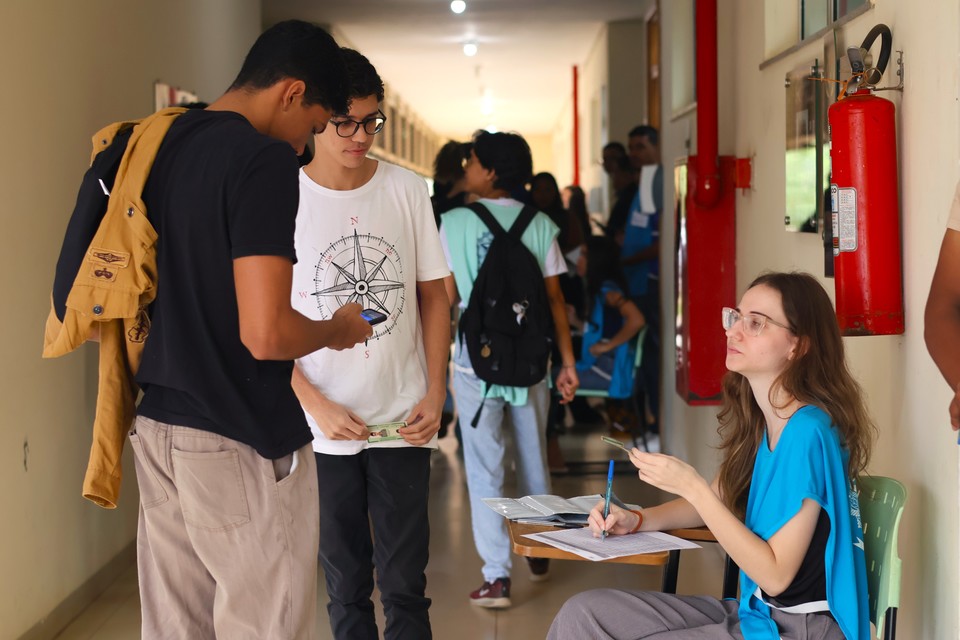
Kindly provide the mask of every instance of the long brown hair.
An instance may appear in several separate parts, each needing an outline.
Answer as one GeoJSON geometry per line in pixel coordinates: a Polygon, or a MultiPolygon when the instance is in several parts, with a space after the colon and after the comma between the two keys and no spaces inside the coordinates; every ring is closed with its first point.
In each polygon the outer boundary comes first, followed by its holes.
{"type": "MultiPolygon", "coordinates": [[[[770,400],[781,396],[780,391],[804,404],[815,405],[826,412],[839,432],[842,445],[849,451],[848,476],[855,479],[867,466],[876,432],[865,405],[861,388],[851,374],[846,362],[843,343],[830,299],[818,281],[808,273],[762,273],[749,287],[766,286],[780,293],[784,313],[791,330],[799,339],[796,355],[770,388],[770,400]]],[[[739,517],[744,518],[756,453],[763,436],[765,420],[746,377],[730,370],[723,379],[723,404],[719,416],[720,449],[725,452],[719,473],[719,486],[724,503],[739,517]]]]}

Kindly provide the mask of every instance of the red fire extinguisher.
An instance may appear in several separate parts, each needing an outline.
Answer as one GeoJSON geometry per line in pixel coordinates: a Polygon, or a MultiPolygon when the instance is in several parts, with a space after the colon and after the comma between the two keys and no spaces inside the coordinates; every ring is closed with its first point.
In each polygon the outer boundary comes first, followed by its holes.
{"type": "Polygon", "coordinates": [[[873,28],[860,47],[852,47],[847,51],[854,74],[839,98],[828,110],[831,141],[831,169],[830,204],[832,224],[837,317],[843,336],[903,334],[904,330],[898,180],[894,103],[873,94],[889,59],[892,38],[888,26],[880,24],[873,28]],[[878,35],[882,36],[882,49],[876,68],[864,69],[863,52],[869,49],[878,35]]]}

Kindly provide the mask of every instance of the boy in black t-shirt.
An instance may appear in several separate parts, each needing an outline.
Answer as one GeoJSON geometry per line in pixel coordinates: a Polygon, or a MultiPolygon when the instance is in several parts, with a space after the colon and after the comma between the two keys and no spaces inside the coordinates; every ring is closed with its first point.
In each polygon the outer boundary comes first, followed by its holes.
{"type": "Polygon", "coordinates": [[[314,634],[316,609],[317,489],[309,428],[291,387],[292,359],[322,348],[347,349],[371,336],[358,304],[345,305],[327,321],[311,321],[290,305],[294,226],[298,200],[297,157],[312,134],[323,130],[331,114],[346,107],[346,75],[337,44],[322,28],[290,20],[265,31],[251,49],[233,86],[205,110],[191,110],[174,121],[159,151],[144,192],[149,218],[157,232],[158,295],[151,309],[152,324],[136,379],[145,392],[130,439],[136,456],[141,505],[138,538],[138,563],[144,637],[302,638],[314,634]]]}

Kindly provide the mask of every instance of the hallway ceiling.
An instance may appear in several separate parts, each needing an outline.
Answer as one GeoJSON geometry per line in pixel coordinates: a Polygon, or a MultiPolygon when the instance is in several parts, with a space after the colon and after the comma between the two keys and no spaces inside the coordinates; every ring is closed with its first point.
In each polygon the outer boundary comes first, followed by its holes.
{"type": "Polygon", "coordinates": [[[572,66],[584,63],[605,22],[641,18],[650,4],[642,0],[467,0],[466,12],[454,15],[447,0],[262,0],[265,27],[293,17],[337,28],[348,42],[371,60],[387,83],[437,134],[466,140],[475,129],[493,127],[502,131],[514,130],[526,135],[546,134],[553,129],[572,90],[572,66]],[[463,43],[473,40],[480,50],[473,58],[463,54],[463,43]]]}

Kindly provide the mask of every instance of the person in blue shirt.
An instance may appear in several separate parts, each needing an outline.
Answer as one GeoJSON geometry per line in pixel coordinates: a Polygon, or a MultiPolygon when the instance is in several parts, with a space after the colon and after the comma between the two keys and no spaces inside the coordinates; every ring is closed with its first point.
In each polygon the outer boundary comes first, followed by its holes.
{"type": "Polygon", "coordinates": [[[581,389],[608,391],[611,398],[621,399],[630,397],[633,391],[635,348],[635,337],[645,324],[645,318],[634,302],[627,297],[625,282],[614,241],[602,236],[592,236],[581,247],[577,262],[577,273],[585,280],[588,304],[581,355],[576,365],[581,389]]]}
{"type": "Polygon", "coordinates": [[[657,129],[648,125],[638,125],[629,132],[628,145],[630,162],[639,175],[639,188],[635,190],[623,232],[621,244],[621,259],[630,295],[644,315],[649,327],[644,339],[643,359],[641,363],[639,387],[643,396],[641,406],[645,405],[647,430],[653,433],[659,433],[659,410],[661,370],[659,257],[660,253],[660,230],[663,208],[663,170],[660,163],[659,134],[657,129]]]}
{"type": "Polygon", "coordinates": [[[722,411],[718,414],[723,460],[717,477],[711,484],[693,468],[675,457],[632,450],[630,456],[641,480],[680,497],[670,502],[634,512],[612,506],[606,520],[601,514],[602,503],[590,513],[590,526],[597,537],[603,529],[612,535],[706,525],[740,569],[740,600],[718,600],[712,597],[612,590],[589,591],[568,600],[555,619],[547,638],[712,638],[758,640],[821,638],[829,640],[865,640],[870,639],[864,549],[854,478],[866,468],[876,431],[865,406],[862,391],[846,365],[843,344],[829,297],[814,277],[799,273],[768,273],[752,282],[737,308],[722,309],[727,348],[722,411]]]}

